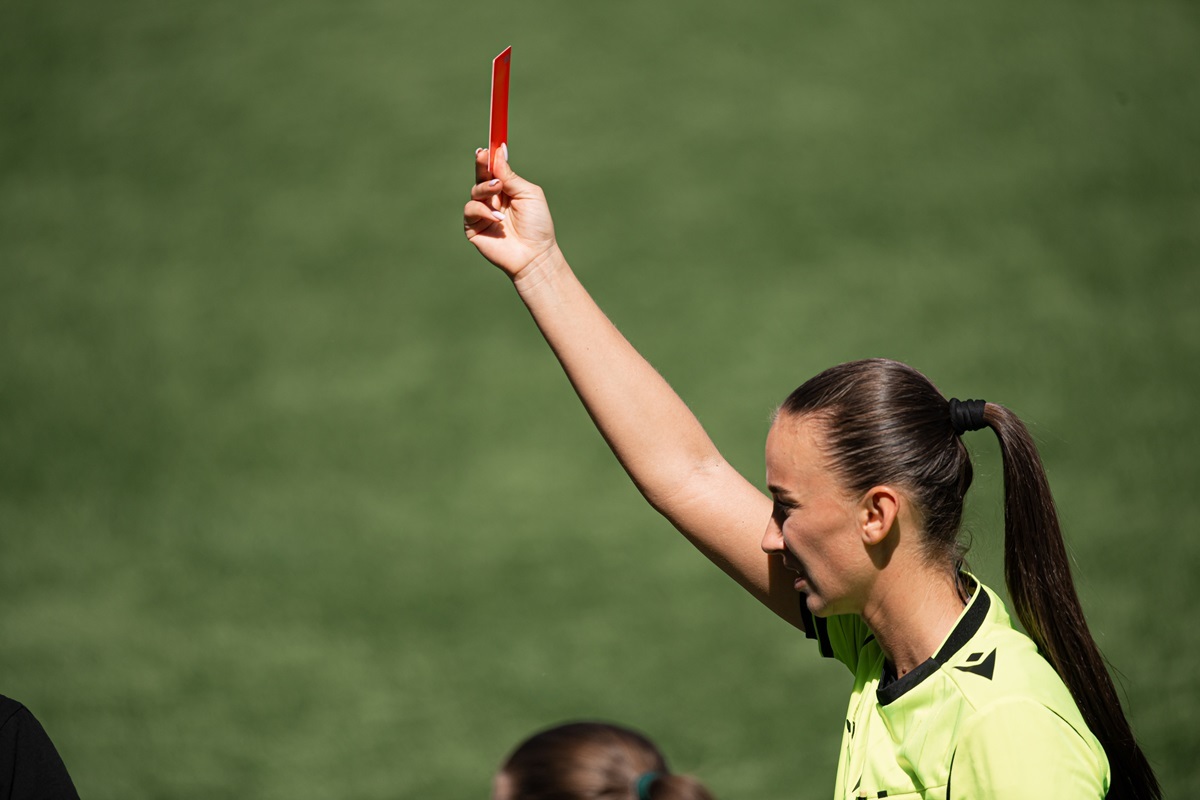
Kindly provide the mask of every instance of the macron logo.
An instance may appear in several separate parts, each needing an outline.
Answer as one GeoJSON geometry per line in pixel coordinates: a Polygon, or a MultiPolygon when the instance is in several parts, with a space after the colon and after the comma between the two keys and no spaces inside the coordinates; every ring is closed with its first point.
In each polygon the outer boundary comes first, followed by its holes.
{"type": "Polygon", "coordinates": [[[991,681],[994,673],[996,651],[995,649],[985,657],[982,652],[973,653],[967,659],[964,665],[954,667],[957,669],[979,675],[991,681]]]}

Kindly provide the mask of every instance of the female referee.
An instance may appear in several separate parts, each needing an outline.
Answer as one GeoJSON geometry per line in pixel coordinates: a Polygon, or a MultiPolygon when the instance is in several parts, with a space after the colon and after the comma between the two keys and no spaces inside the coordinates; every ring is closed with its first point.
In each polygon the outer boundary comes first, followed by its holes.
{"type": "Polygon", "coordinates": [[[1131,732],[1074,590],[1053,501],[1037,451],[1025,427],[1011,411],[992,402],[946,400],[920,372],[894,361],[870,360],[835,366],[804,383],[783,402],[768,433],[765,456],[769,499],[727,464],[681,399],[611,324],[574,276],[557,244],[542,189],[513,173],[502,151],[489,174],[486,149],[476,152],[476,182],[463,214],[466,236],[482,255],[508,274],[603,436],[646,499],[706,555],[764,604],[815,640],[821,654],[842,661],[854,674],[834,798],[1129,798],[1159,798],[1158,782],[1131,732]],[[1029,637],[1014,629],[999,597],[963,569],[957,536],[972,469],[962,434],[987,427],[1000,439],[1005,489],[1005,573],[1010,596],[1029,637]]]}

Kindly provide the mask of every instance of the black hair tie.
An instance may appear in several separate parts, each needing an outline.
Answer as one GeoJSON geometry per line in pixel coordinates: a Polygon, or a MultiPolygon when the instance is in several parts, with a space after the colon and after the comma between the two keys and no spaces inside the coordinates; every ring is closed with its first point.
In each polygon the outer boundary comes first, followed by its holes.
{"type": "Polygon", "coordinates": [[[984,410],[987,402],[983,400],[969,400],[961,401],[952,397],[949,401],[949,409],[951,421],[956,433],[961,436],[964,432],[978,430],[988,427],[984,417],[984,410]]]}

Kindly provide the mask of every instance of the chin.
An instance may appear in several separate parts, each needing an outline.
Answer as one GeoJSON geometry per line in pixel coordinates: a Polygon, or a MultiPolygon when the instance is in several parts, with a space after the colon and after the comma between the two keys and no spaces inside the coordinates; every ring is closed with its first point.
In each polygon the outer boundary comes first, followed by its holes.
{"type": "Polygon", "coordinates": [[[832,615],[824,599],[813,593],[811,587],[805,590],[805,602],[809,612],[814,616],[819,617],[826,617],[832,615]]]}
{"type": "Polygon", "coordinates": [[[815,617],[823,618],[847,614],[859,613],[853,609],[844,607],[846,602],[830,601],[820,595],[814,593],[810,587],[806,591],[806,605],[810,613],[815,617]]]}

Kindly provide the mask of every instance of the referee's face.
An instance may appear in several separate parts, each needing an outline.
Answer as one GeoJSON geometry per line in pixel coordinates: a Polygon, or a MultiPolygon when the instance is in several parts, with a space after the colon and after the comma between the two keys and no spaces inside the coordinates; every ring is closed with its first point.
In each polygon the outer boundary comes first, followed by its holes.
{"type": "Polygon", "coordinates": [[[814,418],[781,415],[769,431],[766,447],[766,470],[768,487],[774,500],[774,509],[762,541],[763,550],[782,559],[784,566],[795,574],[794,589],[806,594],[809,611],[818,616],[861,612],[873,570],[859,531],[859,503],[838,482],[828,466],[820,447],[822,424],[814,418]]]}

